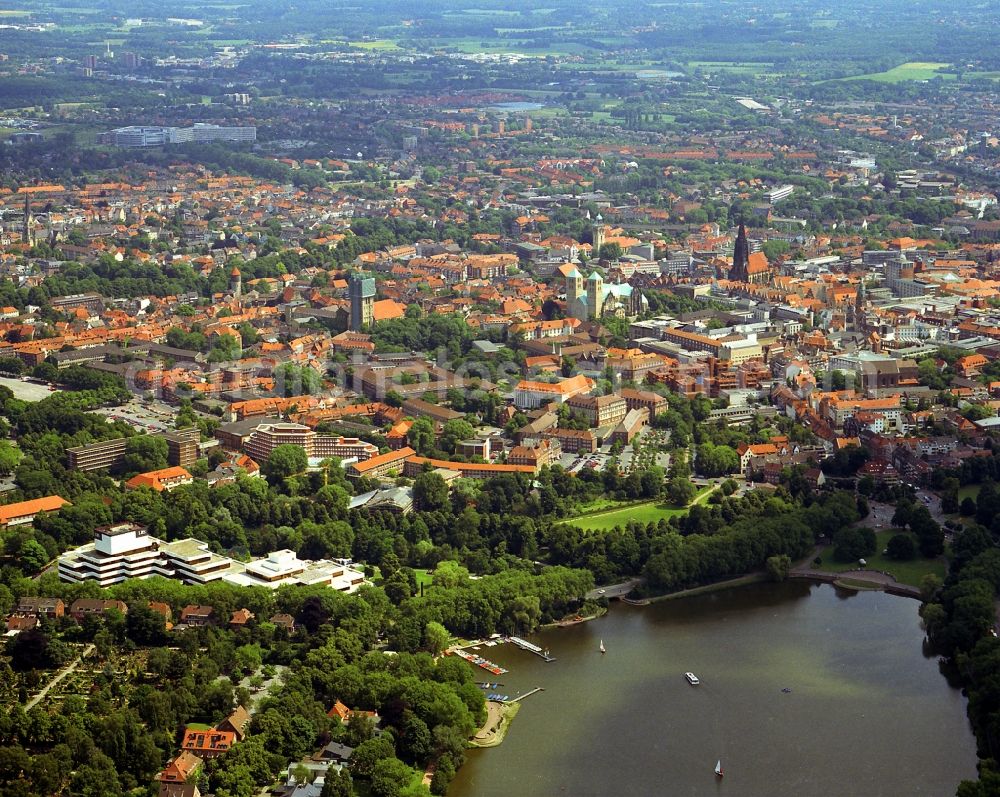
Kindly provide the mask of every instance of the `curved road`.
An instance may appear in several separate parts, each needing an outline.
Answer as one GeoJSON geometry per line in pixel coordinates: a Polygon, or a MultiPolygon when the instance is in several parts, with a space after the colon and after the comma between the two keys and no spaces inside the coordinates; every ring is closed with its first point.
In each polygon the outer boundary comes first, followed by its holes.
{"type": "Polygon", "coordinates": [[[634,578],[623,583],[596,588],[586,593],[585,598],[589,600],[595,600],[601,598],[607,598],[607,599],[623,597],[633,590],[636,586],[642,582],[642,578],[634,578]]]}

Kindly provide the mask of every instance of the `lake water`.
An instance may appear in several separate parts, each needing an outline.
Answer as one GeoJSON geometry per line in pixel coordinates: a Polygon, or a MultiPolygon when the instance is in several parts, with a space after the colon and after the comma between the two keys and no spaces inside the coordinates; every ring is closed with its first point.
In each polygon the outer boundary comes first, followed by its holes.
{"type": "Polygon", "coordinates": [[[670,79],[678,77],[683,77],[684,73],[675,71],[648,69],[644,70],[636,71],[636,77],[643,79],[670,79]]]}
{"type": "Polygon", "coordinates": [[[544,107],[543,103],[514,101],[515,102],[507,102],[499,103],[494,105],[488,106],[488,110],[507,112],[523,112],[540,110],[544,107]]]}
{"type": "MultiPolygon", "coordinates": [[[[936,659],[924,657],[917,601],[876,592],[846,593],[831,586],[797,582],[761,584],[643,607],[615,605],[606,617],[571,628],[546,630],[529,638],[558,659],[550,664],[509,644],[480,650],[483,655],[509,669],[497,691],[512,697],[541,685],[545,691],[526,698],[502,746],[471,752],[449,791],[449,797],[509,797],[691,795],[898,797],[953,795],[959,781],[976,775],[975,742],[965,715],[966,700],[941,675],[936,659]],[[702,685],[693,688],[683,678],[685,670],[699,675],[702,685]],[[717,781],[712,769],[721,757],[726,775],[717,781]],[[608,653],[597,650],[603,638],[608,653]]],[[[476,680],[497,679],[476,668],[476,680]]]]}

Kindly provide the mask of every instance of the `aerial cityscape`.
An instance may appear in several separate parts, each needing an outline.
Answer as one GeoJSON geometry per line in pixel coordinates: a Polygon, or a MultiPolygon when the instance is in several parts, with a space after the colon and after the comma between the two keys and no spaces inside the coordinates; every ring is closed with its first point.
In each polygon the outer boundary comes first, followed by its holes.
{"type": "Polygon", "coordinates": [[[6,0],[0,8],[0,678],[0,797],[524,797],[645,795],[1000,796],[1000,32],[1000,7],[935,0],[578,3],[513,0],[192,3],[188,0],[6,0]]]}

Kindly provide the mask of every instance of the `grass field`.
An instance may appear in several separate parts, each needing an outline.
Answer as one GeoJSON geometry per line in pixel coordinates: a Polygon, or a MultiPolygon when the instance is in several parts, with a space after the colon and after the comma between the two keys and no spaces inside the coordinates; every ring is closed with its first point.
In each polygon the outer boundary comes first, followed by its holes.
{"type": "Polygon", "coordinates": [[[414,569],[418,590],[422,585],[426,587],[431,585],[432,581],[432,576],[430,571],[426,569],[414,569]]]}
{"type": "Polygon", "coordinates": [[[970,484],[959,488],[958,493],[958,498],[959,502],[963,501],[967,496],[977,500],[981,488],[981,484],[970,484]]]}
{"type": "Polygon", "coordinates": [[[945,79],[954,79],[955,75],[939,75],[940,70],[951,65],[947,63],[931,62],[908,62],[883,72],[856,76],[842,79],[847,81],[868,80],[877,82],[894,83],[916,80],[929,80],[939,76],[945,79]]]}
{"type": "Polygon", "coordinates": [[[687,509],[653,501],[648,503],[638,504],[633,504],[621,509],[583,516],[564,521],[587,531],[606,531],[619,526],[623,527],[630,521],[637,521],[641,523],[657,522],[662,519],[685,514],[687,509]]]}
{"type": "Polygon", "coordinates": [[[723,71],[739,73],[767,75],[772,72],[774,64],[769,62],[743,62],[721,61],[690,61],[688,64],[689,69],[700,68],[707,72],[718,71],[723,71]]]}
{"type": "MultiPolygon", "coordinates": [[[[574,525],[586,531],[606,531],[619,526],[623,527],[630,521],[637,521],[641,523],[653,523],[663,519],[686,514],[690,506],[680,507],[656,501],[633,503],[607,502],[606,506],[597,501],[587,507],[599,506],[599,508],[583,515],[561,521],[563,523],[574,525]]],[[[702,502],[712,488],[701,488],[691,505],[702,502]]]]}
{"type": "MultiPolygon", "coordinates": [[[[901,562],[887,558],[882,553],[889,539],[900,532],[897,528],[877,532],[877,553],[866,558],[867,568],[892,574],[898,582],[919,587],[924,575],[933,574],[943,579],[946,573],[946,562],[943,556],[930,561],[919,556],[913,560],[901,562]]],[[[820,555],[823,561],[819,569],[831,572],[844,572],[857,569],[857,562],[841,563],[833,559],[833,546],[828,546],[820,555]]]]}
{"type": "Polygon", "coordinates": [[[616,509],[621,507],[623,503],[612,499],[604,497],[579,505],[579,514],[584,515],[594,514],[599,512],[616,509]]]}
{"type": "Polygon", "coordinates": [[[374,51],[379,51],[398,50],[402,49],[396,40],[386,39],[369,41],[358,41],[348,42],[351,47],[374,51]]]}

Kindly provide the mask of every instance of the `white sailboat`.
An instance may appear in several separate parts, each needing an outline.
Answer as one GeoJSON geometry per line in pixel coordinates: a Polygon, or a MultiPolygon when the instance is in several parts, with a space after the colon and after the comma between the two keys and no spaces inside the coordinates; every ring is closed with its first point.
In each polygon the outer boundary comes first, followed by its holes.
{"type": "Polygon", "coordinates": [[[602,654],[606,653],[606,649],[602,639],[600,642],[599,649],[602,654]]]}
{"type": "Polygon", "coordinates": [[[721,758],[717,762],[715,769],[715,773],[717,777],[721,778],[725,775],[721,763],[721,758]]]}

